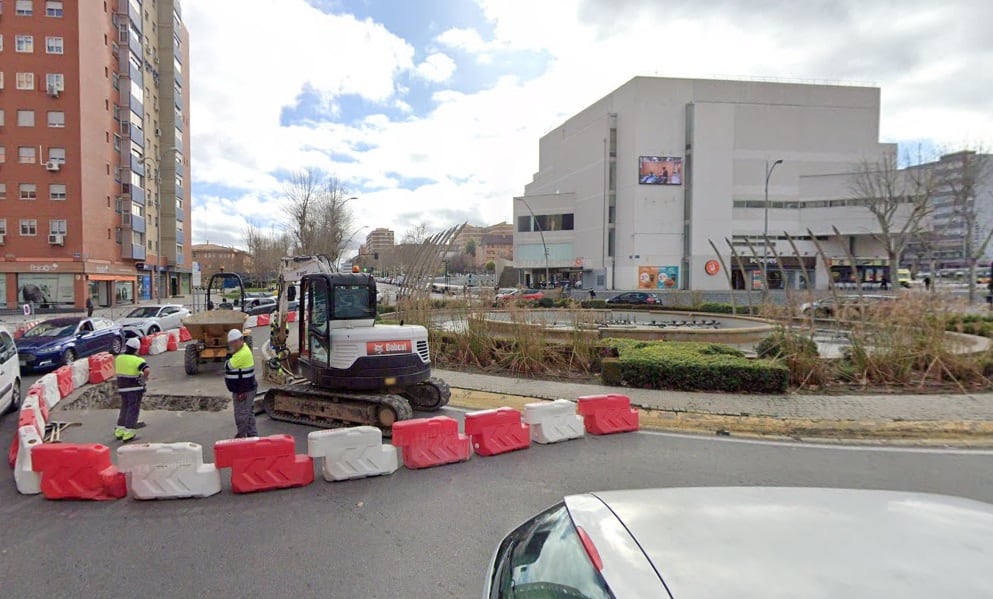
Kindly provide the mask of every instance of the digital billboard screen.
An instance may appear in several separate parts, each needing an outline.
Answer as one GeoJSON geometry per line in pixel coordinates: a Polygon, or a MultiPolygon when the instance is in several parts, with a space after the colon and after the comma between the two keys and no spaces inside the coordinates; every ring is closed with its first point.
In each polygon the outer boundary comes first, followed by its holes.
{"type": "Polygon", "coordinates": [[[656,156],[639,156],[639,183],[655,185],[681,185],[683,178],[683,162],[682,157],[656,156]]]}

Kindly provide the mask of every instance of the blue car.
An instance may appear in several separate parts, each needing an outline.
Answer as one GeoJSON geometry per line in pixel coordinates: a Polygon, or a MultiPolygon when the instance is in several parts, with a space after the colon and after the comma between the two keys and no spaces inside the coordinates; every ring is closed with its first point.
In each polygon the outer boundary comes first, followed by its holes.
{"type": "Polygon", "coordinates": [[[105,318],[64,317],[44,321],[29,329],[17,341],[17,345],[21,369],[26,371],[51,369],[66,364],[70,364],[76,359],[102,352],[120,353],[124,345],[125,339],[122,327],[105,318]]]}

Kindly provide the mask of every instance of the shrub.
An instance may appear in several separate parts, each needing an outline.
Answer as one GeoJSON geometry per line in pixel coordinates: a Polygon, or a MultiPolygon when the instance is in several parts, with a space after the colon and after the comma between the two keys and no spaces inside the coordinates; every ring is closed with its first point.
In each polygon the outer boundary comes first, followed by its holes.
{"type": "Polygon", "coordinates": [[[793,355],[818,356],[818,349],[816,343],[809,337],[780,329],[776,332],[762,339],[756,347],[756,352],[759,358],[781,358],[793,355]]]}
{"type": "MultiPolygon", "coordinates": [[[[733,311],[731,304],[715,302],[702,302],[697,309],[701,312],[724,314],[731,314],[733,311]]],[[[748,307],[746,306],[736,308],[739,313],[744,313],[748,311],[748,307]]]]}
{"type": "Polygon", "coordinates": [[[581,302],[581,307],[588,309],[606,309],[607,305],[605,300],[596,299],[592,300],[586,300],[581,302]]]}
{"type": "Polygon", "coordinates": [[[551,298],[547,297],[543,297],[538,299],[536,303],[538,307],[543,308],[551,308],[555,305],[555,301],[551,298]]]}
{"type": "Polygon", "coordinates": [[[620,378],[628,385],[642,388],[762,393],[780,393],[786,390],[790,373],[786,367],[776,362],[752,360],[745,358],[743,353],[733,348],[719,344],[701,343],[670,343],[654,341],[650,342],[625,339],[608,339],[602,344],[617,353],[620,378]]]}

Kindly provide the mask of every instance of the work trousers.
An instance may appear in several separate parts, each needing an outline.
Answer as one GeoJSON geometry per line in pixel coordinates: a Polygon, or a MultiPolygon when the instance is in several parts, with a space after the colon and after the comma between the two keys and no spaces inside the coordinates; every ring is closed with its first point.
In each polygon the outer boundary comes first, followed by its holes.
{"type": "Polygon", "coordinates": [[[125,391],[120,393],[121,397],[121,405],[117,422],[117,426],[129,429],[135,429],[137,425],[139,416],[141,402],[143,397],[143,391],[125,391]]]}
{"type": "Polygon", "coordinates": [[[254,437],[258,436],[254,411],[254,403],[255,391],[233,394],[233,404],[235,422],[237,427],[237,431],[236,438],[254,437]]]}

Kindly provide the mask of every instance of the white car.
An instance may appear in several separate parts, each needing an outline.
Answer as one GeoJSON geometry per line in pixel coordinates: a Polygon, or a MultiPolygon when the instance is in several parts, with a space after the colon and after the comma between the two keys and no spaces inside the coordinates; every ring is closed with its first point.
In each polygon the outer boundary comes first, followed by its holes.
{"type": "Polygon", "coordinates": [[[162,305],[146,305],[134,309],[124,318],[117,321],[122,327],[128,337],[149,335],[158,332],[179,328],[183,318],[190,315],[190,311],[181,305],[175,304],[164,304],[162,305]]]}
{"type": "Polygon", "coordinates": [[[21,396],[21,375],[17,349],[13,338],[7,330],[0,326],[0,414],[15,410],[19,407],[21,396]]]}

